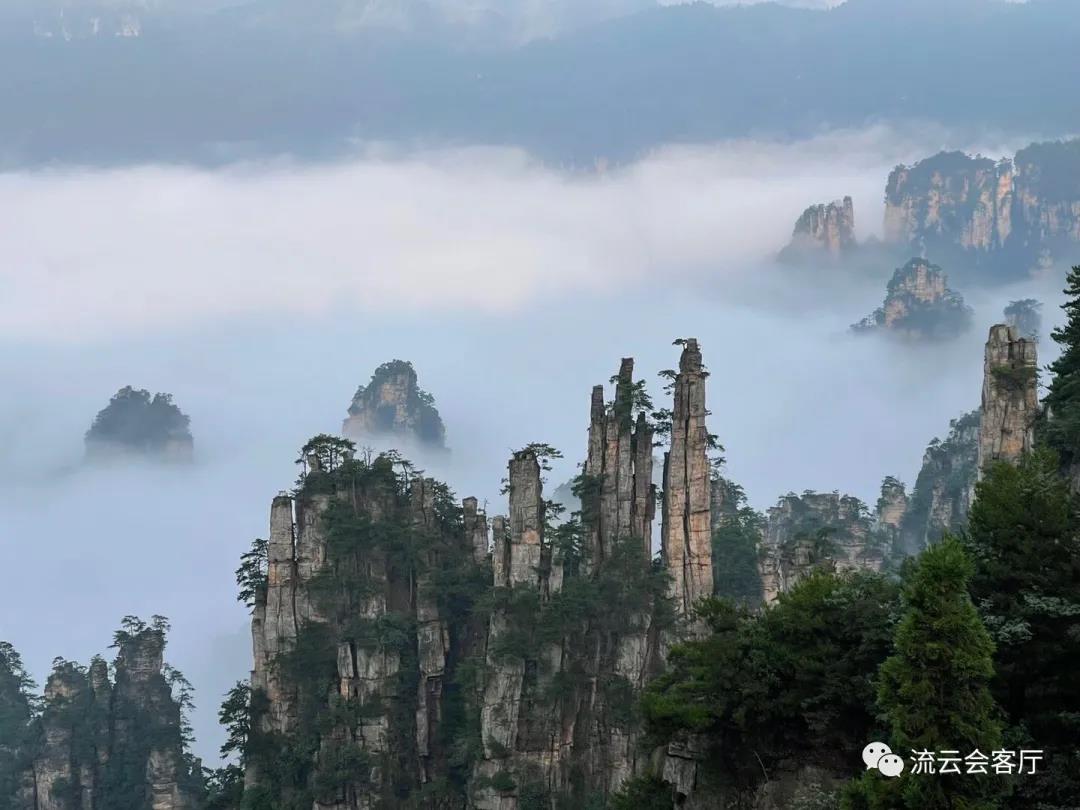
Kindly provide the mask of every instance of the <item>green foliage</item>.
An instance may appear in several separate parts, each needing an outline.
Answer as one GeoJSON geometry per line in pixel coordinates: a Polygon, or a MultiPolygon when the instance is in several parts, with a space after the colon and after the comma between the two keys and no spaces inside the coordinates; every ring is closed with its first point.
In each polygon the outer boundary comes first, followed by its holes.
{"type": "Polygon", "coordinates": [[[1041,313],[1042,303],[1034,299],[1030,298],[1012,301],[1004,308],[1004,314],[1007,322],[1016,327],[1022,337],[1038,340],[1041,331],[1042,321],[1041,313]]]}
{"type": "Polygon", "coordinates": [[[946,287],[941,299],[930,302],[916,296],[912,286],[919,271],[924,268],[929,276],[938,278],[944,286],[945,280],[942,268],[928,263],[925,259],[913,258],[905,266],[896,269],[887,286],[886,305],[898,306],[899,316],[886,326],[886,308],[878,308],[871,315],[850,327],[857,333],[865,333],[887,328],[894,333],[913,338],[938,340],[951,338],[968,330],[972,326],[973,310],[965,304],[960,294],[946,287]]]}
{"type": "Polygon", "coordinates": [[[625,783],[618,792],[611,797],[609,804],[609,810],[671,810],[674,800],[672,788],[661,779],[653,775],[649,774],[632,778],[625,783]]]}
{"type": "Polygon", "coordinates": [[[944,533],[959,531],[963,527],[958,523],[963,517],[958,505],[964,502],[977,477],[978,428],[981,418],[980,411],[972,411],[950,422],[950,429],[944,441],[936,438],[931,441],[924,454],[924,462],[916,480],[901,526],[902,552],[916,554],[922,551],[924,536],[930,543],[938,541],[944,533]],[[952,523],[946,526],[936,525],[931,514],[932,501],[935,491],[943,501],[955,505],[950,511],[952,523]]]}
{"type": "MultiPolygon", "coordinates": [[[[309,458],[314,457],[318,461],[319,472],[332,473],[353,456],[356,449],[355,443],[350,440],[328,434],[319,434],[308,441],[301,449],[295,464],[308,466],[309,458]]],[[[314,472],[308,468],[309,473],[314,472]]]]}
{"type": "Polygon", "coordinates": [[[20,655],[9,642],[0,642],[0,810],[17,810],[14,797],[23,773],[33,757],[37,737],[35,724],[38,702],[34,694],[35,685],[25,670],[20,655]]]}
{"type": "Polygon", "coordinates": [[[374,427],[385,432],[393,430],[396,413],[395,404],[380,402],[379,391],[383,384],[403,376],[407,379],[407,398],[405,406],[415,420],[417,434],[422,442],[442,446],[445,440],[445,427],[435,406],[435,398],[417,385],[417,375],[411,362],[396,359],[382,364],[376,369],[367,385],[359,387],[349,408],[350,415],[355,415],[367,409],[374,410],[374,427]]]}
{"type": "Polygon", "coordinates": [[[1048,417],[1039,424],[1039,437],[1059,453],[1062,464],[1067,470],[1080,460],[1080,266],[1074,266],[1067,275],[1066,300],[1062,307],[1066,315],[1066,323],[1052,331],[1051,336],[1061,349],[1061,355],[1048,366],[1052,376],[1044,402],[1048,417]]]}
{"type": "Polygon", "coordinates": [[[881,576],[864,573],[836,574],[820,572],[809,575],[763,613],[754,613],[723,600],[708,600],[700,610],[711,631],[706,638],[673,647],[666,672],[650,684],[643,699],[643,710],[651,736],[660,742],[687,733],[704,734],[720,756],[709,762],[709,773],[727,783],[750,789],[762,778],[762,769],[796,756],[801,763],[844,769],[857,760],[867,737],[875,729],[873,673],[890,652],[897,587],[881,576]]]}
{"type": "MultiPolygon", "coordinates": [[[[878,704],[889,727],[888,739],[894,751],[947,750],[990,752],[1002,746],[1001,726],[989,687],[993,674],[993,642],[983,625],[967,591],[975,568],[958,540],[948,537],[922,554],[903,586],[903,614],[896,630],[894,654],[882,665],[879,675],[878,704]]],[[[909,768],[897,779],[885,779],[871,770],[851,786],[845,798],[846,806],[919,810],[966,808],[988,810],[999,806],[1003,782],[993,775],[937,774],[933,779],[921,778],[909,768]]]]}
{"type": "Polygon", "coordinates": [[[1024,390],[1037,381],[1038,373],[1035,367],[1022,366],[1018,367],[998,366],[990,370],[996,386],[1011,392],[1018,392],[1024,390]]]}
{"type": "Polygon", "coordinates": [[[172,395],[163,393],[151,395],[149,391],[137,389],[128,386],[119,390],[111,399],[107,407],[98,413],[86,435],[87,442],[111,444],[139,452],[156,453],[163,451],[169,443],[175,440],[190,440],[189,419],[173,402],[172,395]]]}
{"type": "Polygon", "coordinates": [[[237,600],[246,605],[249,609],[253,609],[257,603],[265,598],[267,584],[268,562],[268,546],[267,541],[261,538],[256,538],[252,543],[250,550],[241,556],[241,563],[235,573],[238,590],[237,600]]]}
{"type": "Polygon", "coordinates": [[[1058,460],[1051,451],[1042,450],[1024,457],[1017,466],[1000,462],[989,467],[977,488],[966,546],[977,567],[969,590],[996,645],[993,690],[1010,723],[1010,735],[1024,746],[1046,750],[1043,772],[1018,783],[1018,802],[1049,807],[1067,806],[1080,792],[1080,773],[1075,766],[1080,757],[1080,684],[1073,675],[1080,667],[1080,549],[1075,500],[1066,481],[1058,475],[1058,460]]]}
{"type": "Polygon", "coordinates": [[[229,690],[219,710],[219,721],[226,731],[226,740],[220,750],[222,758],[234,754],[242,755],[247,748],[252,729],[251,722],[251,703],[252,697],[250,685],[247,681],[239,681],[229,690]]]}
{"type": "Polygon", "coordinates": [[[758,561],[758,549],[765,526],[765,517],[748,506],[745,494],[740,486],[719,476],[713,482],[713,487],[721,487],[723,508],[712,536],[712,547],[714,582],[714,596],[748,606],[755,606],[761,604],[763,597],[758,561]]]}
{"type": "Polygon", "coordinates": [[[202,810],[239,810],[243,799],[244,785],[244,776],[242,768],[236,765],[229,765],[215,769],[204,768],[202,777],[204,788],[204,794],[202,800],[202,810]]]}

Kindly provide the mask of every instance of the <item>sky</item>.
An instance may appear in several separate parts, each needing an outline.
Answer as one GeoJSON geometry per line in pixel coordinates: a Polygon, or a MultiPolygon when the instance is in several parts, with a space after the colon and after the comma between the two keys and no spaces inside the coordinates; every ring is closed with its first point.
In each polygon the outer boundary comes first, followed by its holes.
{"type": "Polygon", "coordinates": [[[446,421],[450,456],[420,462],[462,496],[476,495],[493,515],[506,507],[498,491],[511,451],[533,441],[550,442],[567,456],[549,475],[550,489],[572,476],[584,453],[590,389],[617,372],[620,358],[633,355],[659,406],[664,400],[657,372],[677,365],[676,337],[698,337],[709,369],[710,428],[725,446],[729,472],[761,510],[789,491],[838,489],[872,503],[885,474],[913,483],[927,441],[946,432],[949,420],[978,405],[985,332],[1009,299],[1038,297],[1052,319],[1060,279],[1046,278],[995,290],[961,289],[977,312],[972,333],[933,348],[851,335],[846,328],[880,305],[892,266],[781,268],[771,261],[805,206],[852,194],[860,239],[880,235],[885,177],[891,168],[947,146],[1003,156],[1023,143],[988,137],[979,143],[957,143],[947,131],[873,128],[832,133],[797,143],[738,141],[664,149],[616,170],[567,173],[514,150],[480,148],[419,152],[374,144],[339,162],[307,165],[284,159],[207,170],[154,164],[110,169],[59,167],[0,175],[0,434],[0,550],[10,573],[0,594],[0,638],[13,642],[40,681],[56,654],[81,661],[105,652],[122,616],[164,614],[173,624],[168,658],[195,684],[197,751],[212,765],[221,737],[215,714],[224,692],[251,669],[246,609],[235,601],[233,571],[253,537],[266,534],[271,498],[296,480],[295,451],[314,433],[338,431],[354,390],[386,359],[410,359],[446,421]],[[170,393],[192,420],[197,462],[189,468],[82,466],[82,437],[96,412],[125,384],[170,393]]]}

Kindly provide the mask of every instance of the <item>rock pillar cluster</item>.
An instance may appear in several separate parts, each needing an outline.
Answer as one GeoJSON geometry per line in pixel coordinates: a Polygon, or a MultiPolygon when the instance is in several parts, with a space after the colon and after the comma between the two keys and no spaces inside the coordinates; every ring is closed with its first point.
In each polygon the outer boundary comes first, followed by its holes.
{"type": "Polygon", "coordinates": [[[653,484],[653,430],[642,410],[634,420],[634,403],[633,358],[624,358],[617,376],[614,403],[605,404],[603,386],[593,387],[585,473],[595,490],[583,505],[589,512],[589,528],[587,561],[590,566],[599,566],[610,553],[616,540],[633,538],[641,543],[645,559],[650,559],[652,551],[652,523],[655,516],[655,488],[653,484]]]}
{"type": "Polygon", "coordinates": [[[1032,340],[1020,336],[1017,328],[999,324],[991,327],[985,348],[984,371],[982,394],[982,415],[978,448],[978,467],[980,475],[987,465],[996,461],[1016,462],[1025,453],[1031,450],[1034,439],[1034,424],[1038,409],[1037,372],[1037,344],[1032,340]]]}
{"type": "Polygon", "coordinates": [[[671,579],[671,594],[676,612],[682,616],[690,616],[697,601],[712,594],[713,582],[711,547],[711,486],[708,454],[709,438],[706,425],[705,378],[701,353],[696,339],[688,339],[684,345],[674,385],[670,450],[664,457],[662,548],[664,563],[671,579]]]}
{"type": "Polygon", "coordinates": [[[822,566],[837,570],[880,570],[884,557],[885,545],[874,531],[871,518],[864,504],[856,498],[836,493],[808,493],[801,496],[790,494],[781,498],[777,506],[770,509],[761,553],[760,570],[765,601],[771,603],[814,569],[822,566]]]}
{"type": "Polygon", "coordinates": [[[181,729],[181,711],[163,671],[164,632],[157,628],[143,626],[118,634],[119,647],[113,684],[104,659],[95,658],[88,670],[66,661],[57,661],[46,685],[41,718],[42,741],[12,810],[87,810],[112,807],[141,792],[149,810],[196,810],[200,774],[192,772],[185,758],[181,729]]]}

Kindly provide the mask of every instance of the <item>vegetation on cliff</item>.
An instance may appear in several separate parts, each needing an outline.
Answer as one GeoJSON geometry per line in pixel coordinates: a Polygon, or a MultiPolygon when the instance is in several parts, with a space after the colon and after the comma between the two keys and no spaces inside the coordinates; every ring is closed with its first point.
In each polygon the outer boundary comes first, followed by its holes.
{"type": "Polygon", "coordinates": [[[163,662],[168,622],[156,616],[149,624],[129,615],[113,638],[118,651],[112,678],[105,660],[97,656],[88,667],[60,658],[55,659],[42,699],[37,697],[16,653],[9,644],[0,644],[0,807],[4,810],[74,810],[88,806],[122,810],[150,810],[152,805],[185,810],[198,810],[203,792],[203,775],[198,761],[190,754],[191,731],[185,715],[191,708],[191,687],[181,673],[163,662]]]}
{"type": "Polygon", "coordinates": [[[445,428],[432,395],[419,386],[417,374],[411,362],[394,359],[379,366],[372,375],[367,385],[361,385],[353,396],[343,428],[345,434],[353,438],[365,438],[392,437],[415,440],[420,446],[442,448],[445,443],[445,428]]]}
{"type": "Polygon", "coordinates": [[[190,458],[193,440],[190,430],[190,419],[175,405],[171,394],[159,393],[153,395],[148,391],[127,386],[118,391],[103,410],[98,413],[85,436],[87,456],[93,458],[122,453],[177,460],[190,458]]]}
{"type": "Polygon", "coordinates": [[[946,277],[941,267],[915,257],[901,268],[896,269],[887,286],[887,292],[883,305],[861,321],[852,326],[853,332],[862,333],[883,330],[909,338],[928,340],[949,339],[970,329],[973,314],[959,293],[948,288],[946,277]]]}

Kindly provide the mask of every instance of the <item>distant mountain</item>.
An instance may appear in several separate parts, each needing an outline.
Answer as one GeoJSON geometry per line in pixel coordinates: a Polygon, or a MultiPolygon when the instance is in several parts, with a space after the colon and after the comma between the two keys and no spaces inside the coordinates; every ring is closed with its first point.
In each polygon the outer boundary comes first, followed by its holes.
{"type": "MultiPolygon", "coordinates": [[[[828,12],[766,4],[718,8],[704,3],[652,8],[518,46],[484,36],[464,34],[448,15],[428,14],[420,0],[400,5],[371,0],[265,0],[212,12],[181,11],[173,2],[157,4],[138,15],[140,37],[41,38],[10,12],[0,17],[0,167],[45,161],[222,160],[243,153],[288,151],[302,156],[333,154],[355,139],[512,144],[529,148],[543,157],[572,162],[632,158],[660,144],[752,135],[804,136],[828,127],[861,126],[874,121],[934,121],[975,131],[1063,134],[1080,130],[1080,108],[1066,101],[1074,96],[1073,77],[1080,74],[1080,7],[1072,0],[1036,0],[1021,5],[988,0],[852,0],[828,12]]],[[[511,30],[529,17],[485,16],[483,3],[475,7],[486,26],[511,30]]],[[[543,9],[555,23],[570,0],[514,6],[543,9]]],[[[610,13],[641,5],[628,0],[610,13]]]]}

